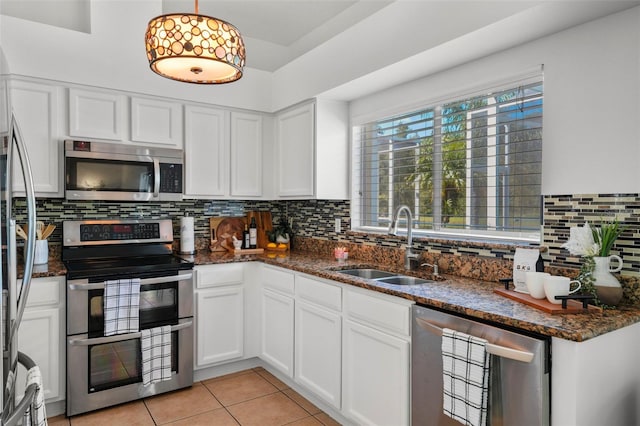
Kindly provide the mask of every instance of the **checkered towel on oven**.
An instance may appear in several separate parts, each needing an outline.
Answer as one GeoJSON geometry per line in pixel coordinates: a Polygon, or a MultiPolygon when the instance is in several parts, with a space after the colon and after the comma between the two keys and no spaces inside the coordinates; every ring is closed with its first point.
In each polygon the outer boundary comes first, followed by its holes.
{"type": "Polygon", "coordinates": [[[139,331],[139,307],[140,285],[140,279],[135,278],[131,279],[110,280],[105,282],[103,301],[104,313],[104,332],[105,336],[137,332],[139,331]]]}
{"type": "Polygon", "coordinates": [[[154,328],[142,330],[141,342],[142,360],[142,367],[143,385],[147,386],[151,384],[171,379],[171,326],[163,326],[154,328]]]}
{"type": "Polygon", "coordinates": [[[486,351],[486,340],[445,328],[443,332],[442,345],[443,371],[443,410],[446,415],[466,425],[479,426],[487,424],[487,412],[489,388],[490,356],[486,351]]]}
{"type": "Polygon", "coordinates": [[[23,417],[23,425],[30,426],[48,426],[44,399],[44,395],[41,372],[38,366],[35,366],[28,370],[27,375],[25,388],[32,384],[36,384],[36,391],[32,403],[27,408],[23,417]]]}

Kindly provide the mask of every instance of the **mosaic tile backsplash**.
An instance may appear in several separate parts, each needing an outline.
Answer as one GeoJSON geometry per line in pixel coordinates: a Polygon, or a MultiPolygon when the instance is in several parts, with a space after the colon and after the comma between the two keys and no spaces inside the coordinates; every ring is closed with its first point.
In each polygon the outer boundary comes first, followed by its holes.
{"type": "MultiPolygon", "coordinates": [[[[40,220],[55,223],[58,227],[50,239],[51,245],[61,244],[61,221],[68,220],[126,218],[173,218],[175,237],[179,238],[179,218],[186,215],[195,217],[195,238],[206,244],[208,237],[208,218],[214,216],[243,216],[249,211],[271,211],[275,221],[283,214],[293,219],[293,228],[298,238],[325,241],[317,246],[328,250],[337,243],[345,243],[395,249],[403,247],[406,242],[405,237],[395,237],[384,234],[369,234],[350,231],[350,202],[329,200],[261,201],[238,201],[186,200],[179,202],[153,203],[79,202],[55,199],[38,199],[37,211],[40,220]],[[341,218],[341,233],[335,233],[335,218],[341,218]]],[[[544,246],[549,249],[542,255],[549,267],[580,268],[580,259],[572,256],[560,246],[568,239],[570,226],[582,225],[586,220],[593,224],[616,217],[623,224],[624,232],[613,247],[612,253],[620,255],[625,260],[622,275],[640,277],[640,194],[589,194],[585,195],[544,196],[544,246]]],[[[479,259],[502,261],[512,261],[515,248],[522,245],[491,242],[476,242],[465,240],[427,239],[416,238],[415,246],[428,259],[451,256],[464,258],[473,263],[479,259]]],[[[24,211],[24,200],[16,200],[16,212],[24,211]]],[[[26,218],[18,216],[18,222],[24,222],[26,218]]],[[[306,241],[304,247],[310,246],[306,241]]]]}

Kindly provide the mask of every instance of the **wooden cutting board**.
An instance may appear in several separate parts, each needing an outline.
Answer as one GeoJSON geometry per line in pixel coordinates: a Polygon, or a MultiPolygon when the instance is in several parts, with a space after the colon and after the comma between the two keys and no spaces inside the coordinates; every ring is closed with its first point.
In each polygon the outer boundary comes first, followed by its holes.
{"type": "Polygon", "coordinates": [[[518,292],[511,290],[506,290],[502,288],[497,288],[493,291],[500,295],[544,311],[551,314],[571,314],[592,312],[603,310],[597,306],[589,305],[587,309],[582,308],[582,303],[575,300],[567,300],[567,309],[563,309],[561,304],[554,304],[545,299],[536,299],[528,294],[518,292]]]}
{"type": "Polygon", "coordinates": [[[235,235],[237,239],[242,240],[245,226],[245,217],[212,217],[209,219],[210,225],[210,250],[213,252],[234,251],[233,241],[233,236],[235,235]]]}

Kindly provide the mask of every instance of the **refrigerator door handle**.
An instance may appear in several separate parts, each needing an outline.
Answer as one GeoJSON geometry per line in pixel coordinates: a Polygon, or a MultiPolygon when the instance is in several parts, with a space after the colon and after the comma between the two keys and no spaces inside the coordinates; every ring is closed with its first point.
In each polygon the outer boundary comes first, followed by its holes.
{"type": "MultiPolygon", "coordinates": [[[[22,318],[28,297],[32,277],[35,252],[36,232],[36,213],[33,177],[28,155],[25,145],[14,114],[12,114],[11,125],[11,137],[10,144],[15,144],[22,171],[25,186],[28,224],[26,247],[25,248],[25,263],[23,280],[17,300],[17,312],[14,322],[12,326],[9,340],[13,342],[22,318]]],[[[8,176],[7,189],[11,198],[11,176],[8,176]]],[[[11,162],[12,158],[7,158],[7,163],[11,162]]],[[[15,239],[15,232],[13,236],[15,239]]]]}

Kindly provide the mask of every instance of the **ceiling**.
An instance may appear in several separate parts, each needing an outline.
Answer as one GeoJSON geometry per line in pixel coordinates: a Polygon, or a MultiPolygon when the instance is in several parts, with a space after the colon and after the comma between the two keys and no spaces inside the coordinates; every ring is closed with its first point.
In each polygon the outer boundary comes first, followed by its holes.
{"type": "MultiPolygon", "coordinates": [[[[373,0],[238,0],[233,1],[215,0],[199,0],[199,13],[221,19],[231,23],[238,28],[243,36],[247,51],[247,66],[266,71],[274,71],[347,29],[391,3],[393,1],[373,0]]],[[[194,12],[195,1],[184,0],[162,0],[163,13],[186,12],[194,12]]]]}
{"type": "MultiPolygon", "coordinates": [[[[241,84],[257,84],[252,90],[267,93],[275,99],[270,106],[250,106],[257,109],[281,108],[306,98],[323,95],[333,99],[350,100],[459,65],[640,4],[640,0],[199,0],[199,12],[230,22],[238,28],[244,37],[247,53],[247,77],[241,84]]],[[[54,53],[66,59],[51,64],[78,63],[77,72],[71,73],[66,69],[48,68],[45,75],[98,85],[113,80],[130,90],[128,78],[119,79],[125,73],[146,73],[148,66],[139,52],[140,46],[130,41],[142,33],[147,21],[160,14],[180,12],[191,13],[195,10],[194,0],[0,0],[0,14],[57,27],[64,31],[34,31],[34,34],[54,34],[64,41],[54,53]],[[117,67],[118,61],[110,60],[116,56],[135,65],[127,70],[117,67]],[[126,27],[112,32],[114,21],[126,27]],[[82,62],[77,55],[78,50],[83,52],[82,62]]],[[[40,70],[27,54],[12,63],[25,74],[40,70]]],[[[17,57],[26,45],[23,39],[4,42],[5,54],[17,57]]],[[[144,80],[150,92],[157,90],[154,79],[144,80]]],[[[18,20],[10,20],[9,28],[19,28],[18,20]]],[[[194,98],[206,97],[203,91],[194,91],[194,98]]],[[[39,47],[40,40],[28,40],[39,47]]]]}

